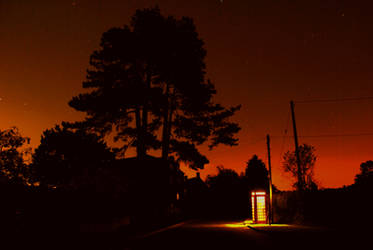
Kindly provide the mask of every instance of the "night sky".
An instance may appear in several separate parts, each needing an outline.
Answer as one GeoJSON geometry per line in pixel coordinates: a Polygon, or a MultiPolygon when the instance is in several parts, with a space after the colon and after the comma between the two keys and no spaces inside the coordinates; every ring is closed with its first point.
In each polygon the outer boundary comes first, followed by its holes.
{"type": "MultiPolygon", "coordinates": [[[[215,101],[227,106],[242,104],[242,110],[232,119],[241,125],[240,144],[236,147],[221,146],[211,152],[202,147],[211,162],[201,173],[202,177],[216,173],[216,166],[222,165],[240,172],[244,170],[246,161],[255,153],[267,163],[265,135],[270,133],[272,142],[273,183],[281,189],[291,189],[290,177],[284,174],[280,166],[282,153],[294,149],[290,116],[289,100],[297,102],[295,109],[300,144],[309,143],[315,147],[318,158],[315,169],[315,178],[322,187],[339,187],[352,184],[361,162],[373,159],[373,98],[373,73],[372,69],[373,51],[373,17],[371,13],[373,6],[369,1],[344,1],[314,0],[310,1],[222,0],[160,0],[156,1],[134,0],[81,0],[54,0],[0,0],[0,129],[18,126],[24,135],[31,137],[31,147],[37,147],[42,131],[64,121],[83,120],[84,114],[75,111],[66,104],[74,95],[83,92],[82,86],[90,55],[98,46],[102,33],[112,27],[128,24],[136,9],[158,5],[164,15],[188,16],[193,18],[207,49],[207,73],[218,91],[215,101]],[[336,102],[321,102],[317,100],[340,100],[336,102]]],[[[191,176],[195,175],[194,171],[184,171],[191,176]]]]}

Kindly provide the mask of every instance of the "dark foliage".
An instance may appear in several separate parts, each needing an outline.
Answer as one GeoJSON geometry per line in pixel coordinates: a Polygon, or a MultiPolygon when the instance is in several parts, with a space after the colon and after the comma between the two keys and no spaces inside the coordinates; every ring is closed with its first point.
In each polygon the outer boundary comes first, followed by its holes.
{"type": "Polygon", "coordinates": [[[360,169],[360,173],[355,176],[355,186],[361,187],[364,188],[373,189],[373,161],[370,160],[362,163],[361,162],[360,169]]]}
{"type": "Polygon", "coordinates": [[[209,188],[209,204],[208,209],[210,216],[234,218],[242,218],[248,215],[249,209],[249,200],[247,195],[248,191],[245,187],[245,182],[235,171],[230,169],[226,169],[222,167],[218,167],[218,174],[215,176],[208,176],[206,182],[209,188]]]}
{"type": "Polygon", "coordinates": [[[71,128],[65,122],[64,124],[55,126],[54,128],[45,130],[41,138],[41,143],[35,150],[33,157],[32,167],[35,175],[39,180],[41,185],[45,185],[50,187],[77,188],[82,185],[94,185],[93,181],[98,169],[107,167],[110,162],[114,160],[115,154],[110,150],[102,139],[95,134],[86,132],[85,130],[71,128]]]}
{"type": "Polygon", "coordinates": [[[307,190],[301,195],[297,192],[292,191],[286,192],[281,192],[274,194],[273,205],[274,203],[274,219],[275,223],[303,224],[308,225],[314,225],[327,227],[360,230],[368,230],[373,220],[373,213],[372,215],[373,204],[369,198],[371,194],[371,190],[357,188],[352,186],[333,189],[307,190]],[[302,203],[302,209],[299,209],[300,200],[302,203]]]}
{"type": "Polygon", "coordinates": [[[30,171],[27,165],[25,164],[24,159],[25,154],[29,153],[29,149],[25,148],[25,145],[29,144],[30,140],[28,137],[23,137],[15,126],[11,128],[6,130],[0,131],[0,176],[4,176],[9,182],[16,183],[24,183],[29,181],[30,175],[30,171]]]}
{"type": "Polygon", "coordinates": [[[247,165],[245,171],[245,177],[247,184],[248,190],[263,190],[268,191],[269,187],[269,183],[268,172],[264,163],[261,159],[259,159],[257,155],[254,155],[247,163],[247,165]]]}
{"type": "Polygon", "coordinates": [[[315,148],[310,145],[304,144],[299,146],[300,168],[301,184],[299,181],[299,175],[296,155],[295,151],[289,151],[284,154],[283,158],[283,162],[282,164],[284,171],[290,173],[296,180],[293,185],[294,187],[304,189],[312,190],[318,188],[316,183],[314,179],[314,169],[317,158],[315,154],[315,148]]]}
{"type": "Polygon", "coordinates": [[[78,95],[70,101],[69,105],[79,111],[86,112],[87,116],[84,126],[92,128],[102,133],[114,132],[117,140],[124,142],[123,151],[130,147],[136,147],[138,157],[144,157],[149,149],[162,149],[162,158],[166,159],[171,155],[177,156],[178,161],[189,163],[192,169],[202,168],[209,160],[198,151],[197,146],[208,141],[210,148],[223,144],[232,146],[237,144],[238,139],[233,136],[241,129],[237,124],[228,120],[241,106],[226,108],[212,102],[212,98],[216,91],[213,84],[205,78],[205,65],[204,61],[206,54],[203,42],[199,37],[192,19],[185,17],[178,19],[171,16],[162,16],[158,8],[149,9],[137,10],[131,21],[130,25],[122,28],[112,28],[103,34],[99,50],[93,52],[90,61],[91,68],[87,72],[87,77],[82,87],[94,90],[88,93],[78,95]]]}

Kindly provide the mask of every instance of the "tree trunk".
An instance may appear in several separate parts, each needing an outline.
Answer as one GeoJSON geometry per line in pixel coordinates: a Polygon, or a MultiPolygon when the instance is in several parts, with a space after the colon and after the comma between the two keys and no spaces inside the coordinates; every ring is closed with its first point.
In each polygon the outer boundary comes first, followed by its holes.
{"type": "MultiPolygon", "coordinates": [[[[148,112],[149,114],[148,100],[146,97],[143,104],[142,116],[141,119],[142,120],[141,125],[141,145],[139,145],[142,157],[146,155],[146,137],[148,126],[148,112]]],[[[145,91],[148,92],[149,92],[151,85],[151,74],[148,69],[146,73],[145,86],[145,91]]],[[[148,97],[148,93],[144,93],[145,98],[147,95],[148,97]]]]}
{"type": "Polygon", "coordinates": [[[174,107],[172,102],[171,100],[171,104],[169,110],[168,124],[166,137],[165,146],[165,153],[168,157],[169,153],[170,141],[171,135],[172,121],[172,117],[174,109],[174,107]]]}
{"type": "Polygon", "coordinates": [[[140,108],[136,108],[135,111],[135,118],[137,134],[136,150],[137,156],[138,159],[142,159],[144,157],[143,142],[143,133],[141,123],[141,119],[140,108]]]}
{"type": "Polygon", "coordinates": [[[167,101],[164,113],[164,122],[162,138],[162,158],[166,160],[168,159],[170,144],[171,133],[172,123],[172,117],[175,106],[174,108],[174,104],[175,105],[172,99],[175,93],[174,89],[173,92],[171,96],[170,96],[169,92],[169,88],[167,85],[166,93],[167,101]]]}
{"type": "Polygon", "coordinates": [[[168,159],[169,143],[169,128],[168,130],[169,124],[169,105],[170,107],[169,98],[169,86],[167,83],[166,90],[166,94],[165,92],[166,100],[163,116],[163,122],[162,141],[162,159],[166,160],[168,159]]]}
{"type": "Polygon", "coordinates": [[[141,151],[144,157],[146,154],[146,138],[148,123],[148,109],[147,104],[144,103],[144,105],[142,113],[142,124],[141,128],[142,142],[140,146],[141,147],[141,151]]]}

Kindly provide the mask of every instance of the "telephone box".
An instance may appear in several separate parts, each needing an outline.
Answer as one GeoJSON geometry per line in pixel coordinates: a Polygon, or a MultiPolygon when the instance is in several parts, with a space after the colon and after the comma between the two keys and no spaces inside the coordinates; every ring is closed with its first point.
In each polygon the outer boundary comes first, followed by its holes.
{"type": "Polygon", "coordinates": [[[266,192],[262,191],[255,191],[251,193],[252,216],[253,223],[261,224],[265,224],[267,222],[266,203],[266,192]]]}

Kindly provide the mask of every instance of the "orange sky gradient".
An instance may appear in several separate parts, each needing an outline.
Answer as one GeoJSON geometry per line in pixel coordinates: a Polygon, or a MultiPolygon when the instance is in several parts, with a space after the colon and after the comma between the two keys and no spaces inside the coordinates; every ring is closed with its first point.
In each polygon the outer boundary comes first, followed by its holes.
{"type": "MultiPolygon", "coordinates": [[[[221,146],[213,151],[202,148],[211,162],[201,173],[202,178],[216,173],[216,166],[222,165],[242,173],[248,160],[255,153],[267,163],[265,135],[270,133],[272,142],[273,183],[282,190],[291,189],[291,178],[281,170],[281,155],[288,150],[294,150],[291,125],[289,100],[296,100],[295,110],[300,143],[308,143],[314,146],[318,157],[315,169],[316,179],[322,188],[339,187],[352,184],[362,162],[373,159],[372,135],[373,131],[373,99],[351,101],[319,103],[297,103],[297,101],[364,97],[373,97],[372,45],[373,41],[371,3],[344,1],[284,1],[276,0],[257,1],[239,0],[173,1],[161,0],[157,1],[71,0],[48,1],[34,0],[0,1],[0,130],[16,125],[24,135],[31,137],[31,147],[37,147],[42,131],[64,121],[83,120],[84,114],[75,111],[66,104],[72,97],[83,91],[82,86],[90,55],[98,46],[102,33],[112,27],[127,24],[137,8],[151,7],[158,4],[163,14],[168,15],[192,17],[195,21],[200,37],[204,40],[207,51],[207,75],[214,83],[218,92],[215,100],[226,106],[242,104],[242,109],[233,119],[243,127],[239,134],[240,144],[236,147],[221,146]]],[[[194,176],[196,172],[183,168],[189,176],[194,176]]]]}

